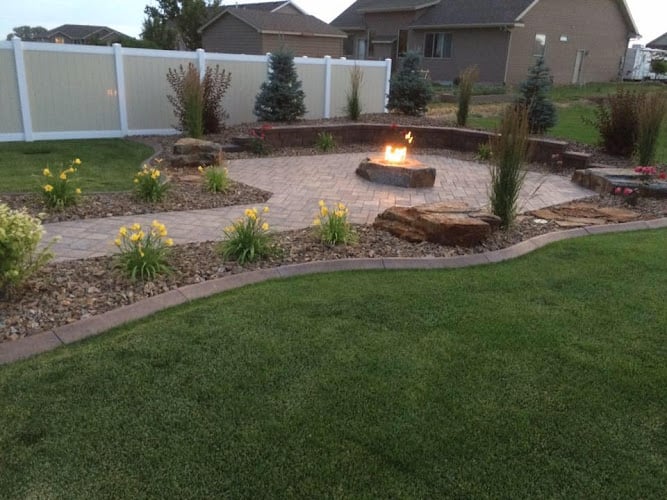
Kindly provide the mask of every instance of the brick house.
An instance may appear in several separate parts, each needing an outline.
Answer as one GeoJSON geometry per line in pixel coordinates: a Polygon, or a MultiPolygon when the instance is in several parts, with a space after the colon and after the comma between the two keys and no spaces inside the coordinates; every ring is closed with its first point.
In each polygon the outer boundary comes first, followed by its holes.
{"type": "Polygon", "coordinates": [[[628,41],[639,35],[625,0],[358,0],[330,23],[348,34],[345,50],[346,56],[361,59],[381,59],[389,57],[395,60],[408,51],[415,51],[423,55],[423,64],[435,81],[451,81],[466,67],[474,64],[479,67],[481,82],[515,84],[523,80],[536,57],[543,56],[551,69],[555,83],[564,84],[614,80],[618,79],[628,41]]]}

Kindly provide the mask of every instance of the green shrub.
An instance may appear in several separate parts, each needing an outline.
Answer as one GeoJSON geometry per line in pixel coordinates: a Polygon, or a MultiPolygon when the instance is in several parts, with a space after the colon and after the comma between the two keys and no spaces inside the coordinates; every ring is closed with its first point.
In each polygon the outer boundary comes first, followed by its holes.
{"type": "Polygon", "coordinates": [[[540,57],[533,66],[529,68],[528,78],[520,84],[520,96],[517,101],[528,108],[529,129],[530,133],[537,134],[543,134],[549,129],[555,126],[557,119],[555,107],[548,97],[552,84],[552,77],[549,69],[545,63],[544,58],[540,57]]]}
{"type": "Polygon", "coordinates": [[[664,96],[654,93],[645,96],[639,110],[638,119],[637,150],[639,165],[644,166],[650,165],[654,162],[656,154],[658,140],[663,122],[667,113],[667,102],[664,96]]]}
{"type": "Polygon", "coordinates": [[[33,273],[50,260],[53,256],[49,245],[41,251],[37,249],[43,235],[44,231],[40,220],[31,216],[24,211],[11,210],[6,204],[0,204],[0,298],[9,296],[33,273]]]}
{"type": "MultiPolygon", "coordinates": [[[[239,219],[231,225],[224,229],[224,239],[219,247],[222,255],[225,260],[235,260],[242,265],[248,262],[252,262],[266,257],[275,252],[272,242],[272,238],[269,232],[269,225],[262,217],[255,208],[245,210],[245,217],[239,219]]],[[[268,213],[268,207],[264,207],[263,213],[268,213]]]]}
{"type": "Polygon", "coordinates": [[[601,145],[607,153],[627,157],[632,155],[636,147],[639,130],[639,110],[642,105],[644,95],[619,88],[615,94],[609,96],[606,100],[599,103],[596,109],[593,124],[599,132],[601,145]]]}
{"type": "Polygon", "coordinates": [[[251,129],[249,134],[251,139],[248,142],[248,149],[254,154],[258,156],[265,156],[269,154],[271,148],[270,147],[266,140],[266,131],[271,129],[271,126],[267,124],[263,124],[258,133],[255,129],[251,129]]]}
{"type": "Polygon", "coordinates": [[[226,92],[231,84],[231,75],[224,70],[220,70],[219,66],[207,67],[203,79],[194,64],[189,63],[186,70],[182,65],[177,69],[168,69],[167,80],[173,91],[174,95],[168,95],[167,98],[174,108],[174,113],[178,120],[180,129],[191,137],[199,137],[203,134],[213,134],[219,132],[227,116],[222,104],[226,92]]]}
{"type": "Polygon", "coordinates": [[[362,106],[360,94],[361,86],[363,82],[363,72],[360,67],[356,66],[350,71],[350,89],[346,96],[346,100],[347,102],[345,110],[349,119],[353,121],[357,121],[362,113],[362,106]]]}
{"type": "Polygon", "coordinates": [[[516,216],[518,199],[526,174],[523,164],[527,153],[529,128],[528,123],[528,113],[526,107],[518,104],[505,108],[496,136],[491,140],[492,148],[491,184],[489,196],[492,212],[500,218],[503,227],[510,227],[516,216]]]}
{"type": "Polygon", "coordinates": [[[488,143],[481,143],[478,147],[477,155],[477,159],[483,161],[487,161],[491,159],[492,158],[492,154],[491,145],[488,143]]]}
{"type": "Polygon", "coordinates": [[[81,194],[81,190],[77,184],[76,178],[78,171],[77,167],[81,164],[81,160],[77,158],[70,165],[67,169],[61,168],[57,175],[53,174],[47,166],[42,172],[45,182],[41,188],[41,192],[47,207],[51,209],[60,210],[77,203],[78,199],[81,194]]]}
{"type": "Polygon", "coordinates": [[[655,57],[651,62],[651,71],[659,75],[667,74],[667,60],[661,57],[655,57]]]}
{"type": "Polygon", "coordinates": [[[155,219],[146,234],[140,224],[136,223],[129,228],[121,227],[118,236],[114,242],[119,249],[118,264],[132,279],[150,280],[170,270],[167,260],[173,240],[167,237],[167,228],[155,219]]]}
{"type": "Polygon", "coordinates": [[[268,81],[262,83],[259,94],[255,98],[254,114],[262,121],[291,122],[305,115],[306,111],[304,102],[305,95],[302,89],[302,83],[298,77],[292,54],[283,50],[270,55],[269,61],[270,69],[268,81]]]}
{"type": "Polygon", "coordinates": [[[224,193],[229,187],[230,181],[228,175],[228,169],[223,166],[209,166],[207,167],[199,166],[198,170],[203,177],[205,185],[207,190],[213,193],[224,193]]]}
{"type": "Polygon", "coordinates": [[[459,75],[458,110],[457,108],[457,126],[466,127],[473,87],[479,76],[479,71],[477,66],[469,66],[462,71],[459,75]]]}
{"type": "Polygon", "coordinates": [[[337,203],[335,210],[331,211],[323,200],[319,200],[319,211],[313,222],[320,240],[324,243],[332,245],[341,244],[348,244],[356,241],[356,234],[353,229],[348,220],[348,208],[342,203],[337,203]]]}
{"type": "Polygon", "coordinates": [[[316,142],[316,146],[320,151],[327,152],[333,150],[336,146],[335,140],[332,134],[327,132],[319,132],[317,138],[316,142]]]}
{"type": "Polygon", "coordinates": [[[170,187],[168,180],[164,178],[158,168],[144,165],[140,171],[134,176],[135,193],[139,199],[148,202],[153,203],[161,201],[170,187]]]}
{"type": "Polygon", "coordinates": [[[419,116],[424,114],[427,110],[427,105],[433,97],[433,91],[431,85],[422,74],[420,70],[421,60],[420,56],[414,52],[410,52],[405,55],[400,69],[396,75],[391,81],[390,91],[387,105],[389,110],[398,111],[406,115],[419,116]]]}

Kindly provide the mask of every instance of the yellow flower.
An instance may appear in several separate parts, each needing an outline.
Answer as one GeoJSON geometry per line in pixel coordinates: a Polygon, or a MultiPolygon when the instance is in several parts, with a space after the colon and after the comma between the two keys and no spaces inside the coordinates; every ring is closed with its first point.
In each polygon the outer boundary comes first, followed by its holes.
{"type": "Polygon", "coordinates": [[[141,248],[139,248],[139,253],[141,258],[142,256],[142,259],[145,255],[145,254],[141,248]]]}
{"type": "Polygon", "coordinates": [[[204,172],[204,170],[203,166],[199,166],[198,169],[199,172],[202,173],[204,172]]]}
{"type": "Polygon", "coordinates": [[[129,228],[133,231],[139,231],[141,229],[141,225],[139,223],[135,223],[129,228]]]}
{"type": "Polygon", "coordinates": [[[318,204],[320,207],[324,207],[325,205],[325,204],[324,200],[319,200],[318,204]]]}
{"type": "Polygon", "coordinates": [[[165,240],[165,244],[168,246],[173,246],[174,242],[172,238],[169,238],[165,240]]]}
{"type": "Polygon", "coordinates": [[[345,210],[346,208],[346,206],[341,202],[339,202],[338,205],[337,204],[339,210],[345,210]]]}
{"type": "Polygon", "coordinates": [[[76,171],[77,170],[72,167],[69,168],[64,172],[72,174],[76,172],[76,171]]]}
{"type": "Polygon", "coordinates": [[[246,209],[245,212],[244,212],[247,217],[253,220],[256,220],[258,215],[257,210],[253,208],[254,209],[246,209]]]}
{"type": "Polygon", "coordinates": [[[76,194],[79,195],[83,192],[81,190],[80,188],[76,188],[75,191],[76,194]]]}
{"type": "Polygon", "coordinates": [[[49,184],[48,184],[43,187],[44,191],[48,193],[52,191],[53,191],[53,186],[49,184]]]}
{"type": "Polygon", "coordinates": [[[114,244],[119,247],[121,246],[121,239],[118,238],[114,240],[114,244]]]}
{"type": "Polygon", "coordinates": [[[65,171],[64,171],[60,173],[59,178],[62,180],[67,180],[67,176],[65,171]]]}
{"type": "Polygon", "coordinates": [[[139,183],[139,179],[135,177],[134,179],[134,183],[137,184],[139,183]]]}
{"type": "Polygon", "coordinates": [[[322,216],[327,216],[329,212],[327,207],[326,206],[322,206],[320,212],[322,216]]]}
{"type": "Polygon", "coordinates": [[[159,178],[160,176],[160,172],[158,170],[154,170],[151,174],[151,179],[155,180],[159,178]]]}
{"type": "Polygon", "coordinates": [[[49,177],[53,176],[52,175],[49,169],[47,168],[46,167],[43,171],[43,176],[49,177]]]}
{"type": "Polygon", "coordinates": [[[263,223],[261,227],[263,231],[268,231],[269,229],[269,224],[265,222],[266,223],[263,223]]]}
{"type": "Polygon", "coordinates": [[[338,218],[342,218],[344,215],[345,214],[344,211],[340,210],[336,210],[334,213],[334,215],[338,218]]]}
{"type": "Polygon", "coordinates": [[[224,228],[224,232],[229,233],[236,231],[234,226],[228,226],[224,228]]]}
{"type": "Polygon", "coordinates": [[[263,210],[263,213],[269,213],[269,207],[267,206],[265,206],[263,210]]]}
{"type": "Polygon", "coordinates": [[[313,224],[317,226],[321,225],[321,220],[319,218],[316,218],[313,220],[313,224]]]}
{"type": "Polygon", "coordinates": [[[73,163],[76,165],[80,165],[82,163],[80,159],[79,158],[75,158],[77,159],[74,159],[73,163]]]}
{"type": "Polygon", "coordinates": [[[127,228],[123,226],[123,227],[120,228],[119,233],[122,236],[126,236],[127,234],[127,228]]]}
{"type": "Polygon", "coordinates": [[[139,241],[139,240],[143,238],[141,238],[141,233],[135,233],[131,235],[130,240],[135,243],[139,241]]]}
{"type": "Polygon", "coordinates": [[[140,232],[136,233],[139,237],[140,240],[144,238],[145,237],[145,233],[142,231],[138,231],[140,232]]]}

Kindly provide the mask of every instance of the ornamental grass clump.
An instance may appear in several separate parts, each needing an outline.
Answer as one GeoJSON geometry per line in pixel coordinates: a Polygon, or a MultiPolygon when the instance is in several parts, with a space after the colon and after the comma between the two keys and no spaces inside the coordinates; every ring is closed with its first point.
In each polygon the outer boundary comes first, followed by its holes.
{"type": "Polygon", "coordinates": [[[320,151],[324,152],[328,152],[336,148],[336,143],[334,138],[332,134],[328,132],[320,132],[317,137],[316,146],[320,151]]]}
{"type": "Polygon", "coordinates": [[[646,94],[638,112],[637,151],[638,160],[639,164],[644,166],[652,164],[655,159],[659,137],[662,125],[667,114],[667,99],[662,95],[655,93],[646,94]]]}
{"type": "Polygon", "coordinates": [[[202,175],[206,189],[212,193],[224,193],[229,187],[230,181],[228,175],[228,171],[227,167],[219,166],[209,166],[207,167],[199,166],[197,171],[202,175]]]}
{"type": "Polygon", "coordinates": [[[361,89],[364,74],[360,67],[356,66],[350,71],[350,88],[346,96],[346,104],[345,111],[349,119],[353,121],[358,121],[362,112],[361,89]]]}
{"type": "Polygon", "coordinates": [[[601,145],[607,153],[620,156],[631,157],[636,148],[639,129],[639,111],[643,105],[644,95],[639,93],[626,90],[619,88],[614,95],[610,95],[606,101],[599,104],[592,122],[599,132],[601,145]]]}
{"type": "Polygon", "coordinates": [[[173,240],[167,237],[168,233],[165,225],[154,219],[149,229],[145,232],[140,224],[136,223],[129,228],[121,227],[117,237],[114,242],[120,251],[118,258],[120,267],[133,279],[150,280],[161,274],[168,272],[170,268],[167,261],[173,240]]]}
{"type": "Polygon", "coordinates": [[[38,251],[38,246],[44,234],[44,230],[40,220],[29,215],[24,210],[20,211],[12,210],[5,204],[0,204],[0,298],[9,297],[27,278],[50,260],[54,256],[50,250],[50,244],[38,251]]]}
{"type": "Polygon", "coordinates": [[[501,219],[501,225],[506,228],[512,224],[516,216],[519,194],[525,179],[526,171],[523,165],[527,154],[529,125],[528,118],[528,112],[525,106],[515,104],[505,109],[497,134],[491,142],[492,152],[491,183],[489,196],[492,212],[501,219]]]}
{"type": "Polygon", "coordinates": [[[140,171],[134,176],[135,193],[139,199],[148,202],[153,203],[161,201],[164,197],[170,186],[168,180],[163,176],[158,168],[146,165],[144,165],[140,171]]]}
{"type": "Polygon", "coordinates": [[[474,84],[479,78],[479,68],[475,65],[465,68],[459,75],[458,102],[457,116],[457,126],[466,127],[474,84]]]}
{"type": "Polygon", "coordinates": [[[356,235],[348,219],[349,214],[348,209],[344,204],[340,202],[335,205],[335,209],[330,210],[324,200],[320,200],[318,213],[313,221],[317,235],[322,242],[329,245],[346,244],[353,243],[356,239],[356,235]]]}
{"type": "MultiPolygon", "coordinates": [[[[246,263],[255,261],[270,256],[275,250],[272,242],[272,238],[269,232],[269,224],[265,221],[256,208],[245,210],[244,217],[240,218],[230,226],[226,227],[223,232],[224,238],[220,246],[220,252],[225,260],[235,260],[242,265],[246,263]]],[[[265,206],[261,213],[265,214],[269,212],[269,208],[265,206]]]]}
{"type": "Polygon", "coordinates": [[[45,182],[41,187],[41,192],[46,205],[49,209],[61,210],[69,206],[76,204],[81,194],[81,190],[77,184],[78,166],[82,164],[79,158],[73,160],[68,168],[62,168],[55,176],[48,167],[42,170],[42,176],[45,182]]]}

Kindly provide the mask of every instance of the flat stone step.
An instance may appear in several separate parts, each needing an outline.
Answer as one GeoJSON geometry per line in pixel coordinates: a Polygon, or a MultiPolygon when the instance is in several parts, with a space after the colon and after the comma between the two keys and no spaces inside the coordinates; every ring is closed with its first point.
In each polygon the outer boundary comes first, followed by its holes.
{"type": "Polygon", "coordinates": [[[245,149],[242,145],[235,143],[229,143],[225,144],[221,144],[221,148],[223,152],[228,153],[236,153],[245,151],[245,149]]]}
{"type": "Polygon", "coordinates": [[[572,181],[581,186],[595,191],[602,194],[610,194],[616,187],[638,189],[642,196],[657,198],[667,198],[667,182],[655,180],[649,183],[643,182],[640,174],[636,173],[633,169],[625,168],[617,168],[592,166],[594,167],[584,169],[576,170],[572,177],[572,181]]]}

